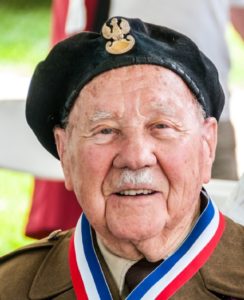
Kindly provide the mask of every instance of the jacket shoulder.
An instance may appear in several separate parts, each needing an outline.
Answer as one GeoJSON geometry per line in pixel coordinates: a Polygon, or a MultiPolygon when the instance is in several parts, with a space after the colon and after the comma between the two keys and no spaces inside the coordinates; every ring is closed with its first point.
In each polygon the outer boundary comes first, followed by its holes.
{"type": "Polygon", "coordinates": [[[69,239],[72,233],[69,231],[67,232],[54,232],[48,237],[35,243],[29,245],[16,250],[0,258],[0,291],[1,299],[29,299],[29,294],[31,291],[33,282],[34,282],[36,277],[38,276],[39,270],[53,251],[60,245],[64,244],[64,241],[69,239]]]}
{"type": "Polygon", "coordinates": [[[226,223],[225,230],[216,248],[208,260],[200,270],[182,287],[177,292],[172,298],[172,300],[199,299],[204,300],[217,299],[216,294],[234,297],[238,299],[243,299],[244,291],[244,227],[231,221],[230,219],[226,218],[226,223]]]}
{"type": "Polygon", "coordinates": [[[208,289],[221,294],[227,295],[231,295],[232,297],[243,298],[244,292],[244,227],[241,225],[234,222],[230,219],[226,217],[226,224],[224,233],[218,245],[213,253],[207,262],[201,270],[201,273],[206,286],[208,289]]]}

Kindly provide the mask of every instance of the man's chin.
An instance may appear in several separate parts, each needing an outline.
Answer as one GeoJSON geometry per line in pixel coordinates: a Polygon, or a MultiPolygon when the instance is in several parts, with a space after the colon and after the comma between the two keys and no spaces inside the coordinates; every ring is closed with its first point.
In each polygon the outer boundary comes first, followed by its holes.
{"type": "Polygon", "coordinates": [[[151,239],[160,234],[160,231],[158,226],[152,226],[152,223],[150,227],[149,227],[144,224],[143,225],[137,224],[128,224],[119,226],[116,224],[117,225],[112,224],[108,224],[108,226],[109,230],[114,237],[118,240],[130,241],[134,244],[138,243],[145,240],[151,239]]]}

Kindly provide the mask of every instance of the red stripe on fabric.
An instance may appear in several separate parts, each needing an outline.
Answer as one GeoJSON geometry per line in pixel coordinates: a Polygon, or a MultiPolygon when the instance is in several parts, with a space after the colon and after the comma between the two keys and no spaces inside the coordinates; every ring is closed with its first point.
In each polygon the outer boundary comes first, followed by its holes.
{"type": "Polygon", "coordinates": [[[52,24],[51,29],[52,27],[51,38],[51,45],[53,46],[57,43],[66,38],[67,36],[65,33],[65,24],[68,10],[69,0],[53,0],[52,3],[52,24]]]}
{"type": "Polygon", "coordinates": [[[219,224],[219,225],[214,236],[210,241],[203,249],[187,267],[168,285],[156,298],[158,300],[166,300],[174,294],[188,281],[190,280],[205,263],[211,255],[216,247],[224,231],[225,225],[225,220],[223,215],[219,212],[220,217],[219,224]]]}
{"type": "Polygon", "coordinates": [[[76,259],[74,244],[74,234],[73,234],[70,241],[69,250],[69,260],[70,270],[72,281],[77,299],[80,300],[88,300],[88,297],[85,290],[84,284],[81,278],[76,259]]]}
{"type": "Polygon", "coordinates": [[[93,25],[95,21],[96,15],[97,14],[98,2],[100,0],[85,0],[86,11],[87,19],[86,25],[85,27],[85,31],[91,31],[93,29],[93,25]]]}

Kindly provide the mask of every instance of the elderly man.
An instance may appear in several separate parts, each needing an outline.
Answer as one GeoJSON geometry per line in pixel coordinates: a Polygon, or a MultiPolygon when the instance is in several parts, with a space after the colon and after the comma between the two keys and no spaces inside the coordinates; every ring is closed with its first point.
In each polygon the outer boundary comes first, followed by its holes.
{"type": "Polygon", "coordinates": [[[81,33],[57,45],[43,62],[39,64],[33,77],[28,96],[26,112],[28,121],[43,146],[60,160],[64,171],[66,188],[74,191],[84,212],[80,218],[75,230],[63,233],[55,232],[45,240],[17,251],[2,258],[0,271],[1,285],[1,299],[190,299],[244,299],[244,229],[221,214],[202,186],[209,181],[216,148],[217,125],[224,103],[224,98],[215,67],[190,39],[172,30],[143,22],[137,19],[114,17],[103,26],[101,34],[93,33],[81,33]]]}

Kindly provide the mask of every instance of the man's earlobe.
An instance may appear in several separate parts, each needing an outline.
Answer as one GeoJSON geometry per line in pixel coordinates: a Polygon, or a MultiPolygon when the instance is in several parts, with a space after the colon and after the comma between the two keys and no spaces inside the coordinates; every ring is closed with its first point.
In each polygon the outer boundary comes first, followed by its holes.
{"type": "Polygon", "coordinates": [[[62,159],[65,149],[65,141],[66,137],[65,130],[61,128],[57,127],[54,130],[54,134],[57,151],[61,162],[62,164],[62,159]]]}
{"type": "Polygon", "coordinates": [[[67,190],[72,191],[73,189],[73,187],[71,177],[69,162],[66,151],[67,141],[67,135],[64,129],[58,127],[54,129],[54,134],[57,151],[59,156],[63,171],[65,180],[65,186],[67,190]]]}
{"type": "Polygon", "coordinates": [[[216,118],[210,117],[204,121],[204,137],[208,145],[209,149],[209,155],[211,160],[214,161],[217,144],[217,134],[218,126],[216,118]]]}
{"type": "Polygon", "coordinates": [[[216,148],[217,144],[217,131],[218,127],[216,118],[210,117],[205,120],[204,121],[204,126],[203,130],[204,130],[203,134],[204,144],[204,155],[205,159],[204,166],[205,171],[204,172],[205,174],[204,183],[208,183],[211,177],[211,173],[212,167],[215,157],[216,148]]]}

